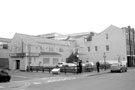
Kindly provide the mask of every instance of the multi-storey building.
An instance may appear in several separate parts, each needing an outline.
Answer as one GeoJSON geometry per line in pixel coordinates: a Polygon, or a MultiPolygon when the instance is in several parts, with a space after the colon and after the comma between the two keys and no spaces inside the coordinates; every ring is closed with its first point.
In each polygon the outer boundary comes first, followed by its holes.
{"type": "Polygon", "coordinates": [[[127,58],[127,65],[130,66],[135,66],[135,32],[133,27],[132,29],[129,25],[128,27],[123,27],[122,29],[126,30],[126,44],[127,58]]]}
{"type": "Polygon", "coordinates": [[[28,35],[20,34],[17,33],[13,38],[11,43],[10,60],[10,69],[16,70],[14,69],[26,70],[28,66],[54,66],[58,64],[60,62],[66,61],[66,58],[70,55],[72,51],[70,47],[70,43],[66,41],[61,41],[57,40],[49,39],[42,37],[36,36],[32,36],[28,35]]]}
{"type": "Polygon", "coordinates": [[[4,38],[0,38],[0,68],[8,68],[9,66],[9,45],[11,41],[11,39],[4,38]]]}
{"type": "Polygon", "coordinates": [[[56,36],[52,38],[55,39],[61,40],[70,41],[71,44],[70,44],[74,52],[77,51],[79,51],[79,58],[84,62],[88,61],[97,62],[95,61],[107,62],[111,63],[118,62],[123,62],[127,64],[129,66],[135,66],[135,32],[133,28],[127,27],[120,28],[112,25],[110,26],[102,32],[100,33],[89,32],[83,33],[74,34],[64,35],[56,34],[52,36],[56,36]]]}
{"type": "Polygon", "coordinates": [[[122,62],[128,65],[129,66],[135,66],[135,33],[133,29],[129,27],[125,27],[121,28],[111,25],[102,32],[100,33],[89,32],[83,33],[64,35],[56,34],[56,33],[44,35],[33,36],[21,34],[15,34],[14,38],[13,38],[11,43],[10,60],[10,69],[15,69],[26,70],[28,65],[29,66],[54,66],[58,64],[60,62],[66,61],[66,60],[72,52],[74,52],[78,51],[78,57],[84,62],[88,61],[93,62],[99,61],[104,62],[114,63],[115,62],[122,62]]]}
{"type": "Polygon", "coordinates": [[[129,66],[134,66],[135,64],[134,56],[135,54],[134,55],[135,50],[134,39],[134,30],[129,27],[127,28],[119,28],[115,26],[112,25],[110,26],[102,32],[97,34],[98,33],[94,33],[94,34],[91,39],[91,40],[88,41],[85,46],[86,46],[87,50],[87,56],[89,60],[90,61],[94,61],[94,62],[98,61],[105,62],[122,62],[128,65],[129,66]]]}
{"type": "Polygon", "coordinates": [[[85,43],[86,43],[88,37],[90,40],[91,35],[93,35],[93,33],[91,32],[84,32],[80,33],[77,33],[73,34],[63,35],[56,33],[52,33],[48,34],[38,35],[38,36],[47,38],[51,39],[49,38],[57,40],[70,42],[70,46],[74,54],[77,50],[79,53],[78,52],[79,59],[83,60],[83,62],[86,62],[87,60],[86,56],[87,57],[86,51],[87,51],[85,47],[85,43]]]}

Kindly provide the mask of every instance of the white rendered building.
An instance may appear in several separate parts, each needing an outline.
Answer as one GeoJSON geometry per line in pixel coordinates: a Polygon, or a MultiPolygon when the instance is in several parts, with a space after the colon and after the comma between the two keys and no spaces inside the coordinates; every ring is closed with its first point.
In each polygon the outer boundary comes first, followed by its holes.
{"type": "Polygon", "coordinates": [[[67,60],[65,59],[70,55],[72,51],[70,47],[70,43],[66,41],[62,41],[49,39],[43,37],[33,36],[21,34],[16,33],[11,42],[10,61],[10,65],[9,63],[10,69],[14,70],[18,69],[19,70],[26,70],[28,66],[56,66],[59,62],[63,62],[67,60]]]}
{"type": "Polygon", "coordinates": [[[127,51],[126,47],[127,49],[126,42],[126,32],[125,30],[112,25],[111,25],[102,32],[100,33],[94,33],[94,34],[88,42],[86,42],[85,46],[87,50],[87,58],[89,61],[96,62],[96,61],[105,62],[113,63],[116,62],[124,62],[126,65],[127,59],[127,51]]]}

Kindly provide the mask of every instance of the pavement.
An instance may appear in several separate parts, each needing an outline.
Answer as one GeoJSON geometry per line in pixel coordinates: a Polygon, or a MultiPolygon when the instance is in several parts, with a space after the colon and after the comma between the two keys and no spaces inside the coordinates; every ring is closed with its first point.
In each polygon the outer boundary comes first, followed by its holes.
{"type": "Polygon", "coordinates": [[[53,79],[52,81],[68,80],[73,79],[84,77],[88,77],[98,75],[106,74],[110,72],[110,70],[100,70],[99,74],[97,71],[88,72],[84,72],[80,74],[70,73],[61,73],[57,75],[58,74],[52,74],[48,72],[30,72],[14,71],[9,71],[9,73],[11,76],[11,81],[9,82],[4,83],[0,83],[0,90],[10,90],[8,89],[12,90],[13,88],[13,90],[17,88],[22,88],[28,86],[28,83],[23,83],[26,81],[32,81],[30,82],[34,81],[47,79],[50,80],[53,78],[57,78],[55,80],[53,79]]]}

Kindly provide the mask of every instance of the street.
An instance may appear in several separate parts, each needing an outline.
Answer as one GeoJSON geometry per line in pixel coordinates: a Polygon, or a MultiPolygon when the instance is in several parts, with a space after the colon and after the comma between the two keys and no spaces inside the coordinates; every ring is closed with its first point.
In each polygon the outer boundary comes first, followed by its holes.
{"type": "Polygon", "coordinates": [[[126,73],[112,73],[96,76],[87,77],[81,78],[70,80],[58,82],[44,84],[38,85],[30,86],[28,90],[31,88],[36,88],[40,90],[45,90],[43,89],[48,90],[91,90],[89,89],[94,90],[134,90],[135,88],[135,84],[134,86],[135,81],[135,77],[134,79],[135,74],[135,70],[131,69],[133,70],[130,70],[126,73]]]}
{"type": "Polygon", "coordinates": [[[60,76],[56,77],[44,78],[37,79],[25,80],[21,82],[25,82],[26,83],[22,86],[18,88],[12,88],[2,89],[5,90],[134,90],[135,88],[135,84],[134,86],[135,81],[135,77],[134,79],[135,73],[135,69],[133,68],[134,69],[129,69],[128,72],[122,73],[109,73],[98,75],[93,76],[79,77],[58,77],[60,76]]]}

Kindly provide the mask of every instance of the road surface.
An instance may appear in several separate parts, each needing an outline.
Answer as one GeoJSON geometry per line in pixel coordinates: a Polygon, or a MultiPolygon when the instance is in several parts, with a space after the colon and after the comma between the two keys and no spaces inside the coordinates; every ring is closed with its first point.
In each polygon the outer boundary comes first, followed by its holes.
{"type": "Polygon", "coordinates": [[[109,73],[100,75],[84,77],[56,77],[44,78],[28,80],[20,81],[26,84],[23,85],[23,86],[16,88],[17,87],[8,89],[2,89],[5,90],[135,90],[135,68],[131,69],[129,69],[128,72],[124,73],[109,73]]]}

